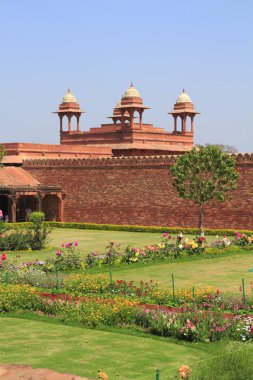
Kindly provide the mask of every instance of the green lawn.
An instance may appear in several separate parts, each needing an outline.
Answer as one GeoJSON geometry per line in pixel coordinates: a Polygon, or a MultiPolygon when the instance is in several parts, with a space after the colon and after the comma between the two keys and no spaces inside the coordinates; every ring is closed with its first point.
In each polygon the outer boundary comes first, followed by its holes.
{"type": "MultiPolygon", "coordinates": [[[[28,261],[32,261],[36,259],[45,260],[46,258],[54,256],[55,250],[61,248],[61,244],[69,241],[73,242],[78,241],[80,251],[85,255],[93,251],[97,251],[102,252],[107,244],[112,241],[121,245],[123,250],[128,245],[134,245],[140,248],[145,245],[161,243],[161,234],[153,233],[130,232],[118,231],[108,231],[86,230],[58,228],[52,230],[50,235],[49,248],[41,251],[19,252],[12,252],[8,253],[9,259],[19,262],[28,261]]],[[[208,242],[217,239],[213,236],[208,237],[208,242]]],[[[189,234],[184,236],[186,237],[193,238],[189,234]]]]}
{"type": "Polygon", "coordinates": [[[174,379],[177,369],[183,364],[192,364],[217,352],[223,343],[207,344],[193,344],[181,342],[177,343],[169,339],[157,338],[149,336],[136,336],[121,333],[117,331],[108,331],[92,330],[81,327],[69,326],[44,318],[40,320],[29,320],[16,317],[1,316],[2,335],[0,334],[0,363],[23,364],[37,368],[41,367],[63,372],[67,372],[91,378],[97,378],[97,371],[101,370],[107,373],[111,380],[117,379],[124,380],[154,380],[156,367],[161,370],[161,380],[174,379]]]}
{"type": "Polygon", "coordinates": [[[246,290],[247,294],[251,294],[251,288],[250,283],[253,282],[253,273],[248,272],[248,269],[253,267],[253,252],[238,253],[233,253],[225,256],[210,258],[197,258],[196,260],[176,261],[143,266],[139,267],[132,265],[131,267],[122,269],[113,267],[111,269],[114,277],[127,280],[144,280],[148,281],[152,279],[164,286],[171,286],[171,274],[174,274],[176,288],[189,287],[202,287],[206,285],[214,287],[226,292],[239,294],[239,290],[242,278],[245,278],[246,290]]]}
{"type": "MultiPolygon", "coordinates": [[[[249,273],[248,269],[253,267],[253,253],[249,252],[237,254],[233,252],[210,259],[205,258],[187,259],[187,260],[143,265],[134,264],[127,267],[111,267],[110,269],[117,278],[128,280],[148,280],[153,279],[162,285],[171,285],[171,274],[174,273],[176,287],[200,287],[206,285],[214,287],[230,293],[237,293],[241,284],[241,279],[245,278],[246,290],[248,294],[251,292],[250,283],[253,279],[253,273],[249,273]]],[[[106,244],[111,241],[118,243],[124,248],[129,244],[135,245],[141,247],[147,244],[159,243],[161,238],[161,234],[115,231],[102,231],[86,230],[64,229],[54,229],[51,234],[50,249],[40,251],[20,252],[13,252],[7,253],[8,259],[19,262],[28,261],[32,261],[36,259],[43,260],[49,257],[54,257],[55,253],[55,249],[60,247],[62,242],[73,241],[78,241],[80,250],[82,254],[87,254],[95,250],[102,252],[106,244]]],[[[208,236],[206,240],[217,239],[212,236],[208,236]]]]}

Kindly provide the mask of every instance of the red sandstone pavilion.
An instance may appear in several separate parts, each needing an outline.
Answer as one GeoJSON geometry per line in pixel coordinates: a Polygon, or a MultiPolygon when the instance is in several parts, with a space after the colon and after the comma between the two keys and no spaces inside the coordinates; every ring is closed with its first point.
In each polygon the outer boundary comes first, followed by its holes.
{"type": "MultiPolygon", "coordinates": [[[[170,114],[174,120],[174,126],[171,132],[143,123],[143,112],[150,108],[145,106],[137,89],[131,84],[115,107],[110,118],[112,122],[84,132],[80,130],[80,118],[83,113],[74,95],[68,90],[59,107],[54,113],[58,114],[60,122],[60,145],[21,143],[2,143],[7,154],[3,160],[4,167],[0,168],[0,206],[5,216],[8,215],[9,221],[24,221],[27,209],[44,211],[47,220],[70,221],[77,221],[95,223],[184,226],[189,227],[197,225],[198,215],[194,207],[178,197],[173,188],[168,166],[174,163],[177,155],[189,151],[194,145],[194,118],[197,113],[189,96],[183,91],[179,96],[170,114]],[[67,119],[67,130],[63,128],[64,118],[67,119]]],[[[205,215],[208,227],[252,228],[253,220],[252,212],[253,194],[244,181],[238,194],[242,207],[239,218],[236,206],[233,211],[235,218],[231,217],[231,201],[220,214],[220,207],[206,210],[205,215]],[[247,198],[241,196],[245,193],[247,198]]],[[[252,175],[252,156],[244,156],[237,155],[238,170],[243,172],[245,163],[249,164],[246,173],[252,175]]]]}

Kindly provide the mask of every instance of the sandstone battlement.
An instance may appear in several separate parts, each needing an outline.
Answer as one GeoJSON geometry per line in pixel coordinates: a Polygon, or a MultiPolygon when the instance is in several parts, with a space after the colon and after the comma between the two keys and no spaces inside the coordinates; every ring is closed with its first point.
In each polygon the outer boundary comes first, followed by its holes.
{"type": "MultiPolygon", "coordinates": [[[[68,167],[102,167],[107,166],[111,167],[116,166],[137,166],[156,165],[154,166],[173,165],[175,162],[177,156],[173,155],[166,155],[162,156],[142,156],[118,157],[96,158],[50,158],[28,159],[23,161],[23,167],[63,167],[61,166],[68,167]]],[[[253,164],[253,153],[248,153],[242,154],[242,153],[230,155],[235,158],[237,164],[253,164]]]]}

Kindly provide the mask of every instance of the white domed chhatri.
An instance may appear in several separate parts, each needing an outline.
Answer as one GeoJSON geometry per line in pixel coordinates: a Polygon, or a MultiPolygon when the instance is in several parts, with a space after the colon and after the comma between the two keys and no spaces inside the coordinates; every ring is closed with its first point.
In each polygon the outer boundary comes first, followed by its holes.
{"type": "Polygon", "coordinates": [[[63,98],[62,103],[77,103],[77,99],[76,98],[70,91],[70,89],[68,89],[68,90],[64,97],[63,98]]]}
{"type": "Polygon", "coordinates": [[[140,98],[140,95],[138,90],[134,87],[132,83],[131,84],[129,88],[128,88],[123,96],[123,98],[140,98]]]}
{"type": "Polygon", "coordinates": [[[178,97],[176,103],[192,103],[190,96],[183,90],[183,91],[178,97]]]}

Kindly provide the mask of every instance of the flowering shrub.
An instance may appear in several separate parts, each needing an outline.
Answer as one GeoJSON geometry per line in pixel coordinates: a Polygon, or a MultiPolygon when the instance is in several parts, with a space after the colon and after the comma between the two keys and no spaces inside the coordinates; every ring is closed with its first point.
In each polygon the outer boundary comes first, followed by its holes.
{"type": "Polygon", "coordinates": [[[69,241],[65,243],[62,243],[61,248],[56,250],[54,259],[49,259],[45,262],[44,269],[46,271],[51,271],[56,269],[60,271],[64,271],[76,269],[81,269],[83,266],[83,261],[80,256],[80,252],[78,248],[78,242],[69,242],[69,241]]]}
{"type": "Polygon", "coordinates": [[[27,285],[8,285],[8,286],[0,284],[0,312],[6,312],[18,309],[22,309],[37,310],[39,307],[39,297],[35,294],[34,289],[27,285]]]}
{"type": "Polygon", "coordinates": [[[244,247],[253,244],[253,235],[249,236],[245,234],[241,233],[240,233],[237,231],[235,231],[234,234],[234,238],[233,242],[235,245],[244,247]]]}
{"type": "Polygon", "coordinates": [[[215,241],[211,243],[211,247],[216,248],[224,249],[231,245],[232,243],[232,241],[225,236],[224,237],[215,241]]]}
{"type": "Polygon", "coordinates": [[[161,336],[172,336],[178,339],[182,339],[190,341],[197,341],[208,342],[217,341],[225,337],[226,337],[241,341],[252,340],[253,336],[253,318],[244,319],[243,317],[237,316],[226,316],[220,311],[211,312],[202,310],[189,311],[175,314],[175,313],[167,311],[145,309],[144,311],[140,311],[136,318],[136,324],[141,326],[148,330],[150,333],[161,336]]]}
{"type": "Polygon", "coordinates": [[[114,243],[113,241],[106,246],[106,250],[103,254],[99,254],[99,253],[95,251],[87,255],[85,262],[86,267],[96,267],[96,266],[100,267],[103,265],[111,265],[118,264],[122,262],[123,262],[121,258],[122,254],[120,251],[120,247],[119,245],[114,243]]]}

